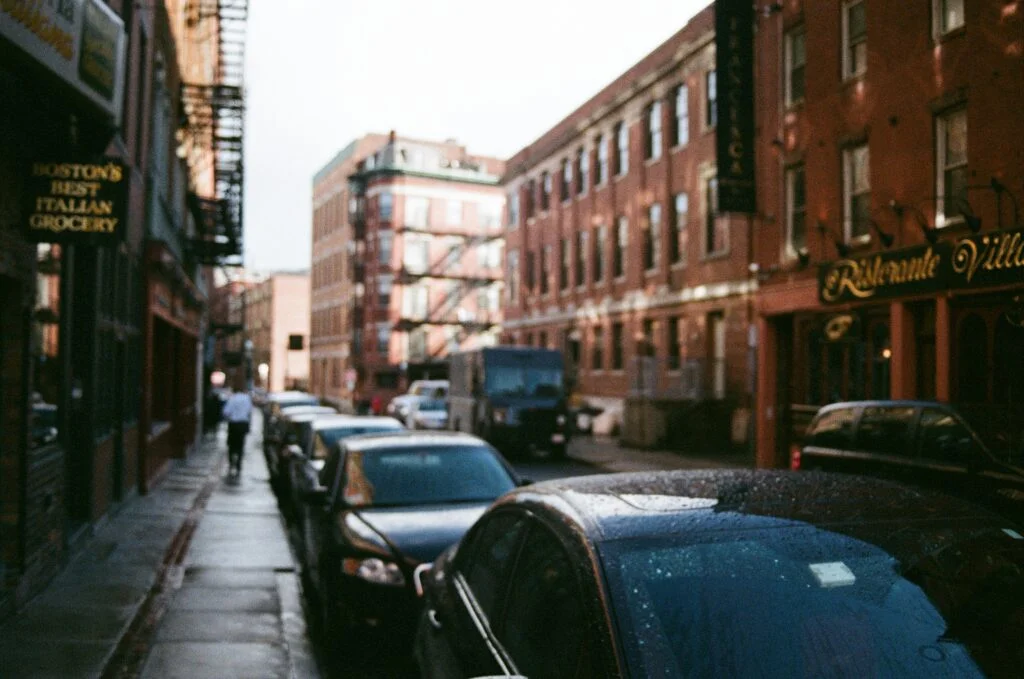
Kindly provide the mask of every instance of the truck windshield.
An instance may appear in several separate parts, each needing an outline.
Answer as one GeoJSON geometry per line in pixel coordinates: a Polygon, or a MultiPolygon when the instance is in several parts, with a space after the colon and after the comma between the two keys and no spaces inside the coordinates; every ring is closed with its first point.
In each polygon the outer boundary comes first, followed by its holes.
{"type": "Polygon", "coordinates": [[[486,389],[489,396],[524,397],[543,397],[556,398],[562,394],[562,370],[557,368],[519,367],[496,366],[488,368],[486,378],[486,389]]]}

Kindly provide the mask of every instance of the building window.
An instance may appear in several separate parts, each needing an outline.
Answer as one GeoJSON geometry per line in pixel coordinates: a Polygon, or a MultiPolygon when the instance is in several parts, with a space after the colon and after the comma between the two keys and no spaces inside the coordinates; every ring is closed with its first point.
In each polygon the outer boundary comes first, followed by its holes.
{"type": "Polygon", "coordinates": [[[674,218],[671,225],[672,231],[670,235],[670,254],[672,263],[685,263],[687,259],[688,243],[688,219],[689,215],[688,194],[680,193],[674,197],[674,218]]]}
{"type": "Polygon", "coordinates": [[[716,71],[712,70],[706,74],[706,127],[711,128],[716,127],[718,114],[717,105],[717,80],[716,71]]]}
{"type": "Polygon", "coordinates": [[[536,252],[530,251],[526,253],[526,272],[525,270],[527,288],[531,294],[536,290],[537,283],[536,278],[536,252]]]}
{"type": "Polygon", "coordinates": [[[389,192],[382,192],[378,198],[378,216],[380,221],[391,221],[393,216],[393,195],[389,192]]]}
{"type": "Polygon", "coordinates": [[[576,189],[577,195],[581,195],[585,193],[587,189],[589,181],[589,159],[587,151],[584,147],[580,147],[577,152],[576,162],[577,166],[576,171],[576,181],[577,179],[576,189]]]}
{"type": "Polygon", "coordinates": [[[463,203],[458,200],[448,200],[446,210],[446,224],[453,226],[458,226],[462,224],[463,220],[463,203]]]}
{"type": "Polygon", "coordinates": [[[673,144],[676,146],[683,146],[687,144],[689,140],[689,93],[688,86],[684,84],[676,88],[674,102],[675,111],[674,122],[674,133],[673,144]]]}
{"type": "Polygon", "coordinates": [[[604,370],[604,328],[600,326],[594,326],[592,330],[591,361],[591,366],[592,370],[604,370]]]}
{"type": "Polygon", "coordinates": [[[803,164],[787,169],[786,174],[786,206],[787,254],[793,257],[806,248],[806,205],[805,182],[805,170],[803,164]]]}
{"type": "Polygon", "coordinates": [[[551,253],[552,246],[546,244],[541,251],[540,282],[540,288],[541,294],[548,294],[550,279],[549,281],[551,253]]]}
{"type": "Polygon", "coordinates": [[[660,158],[662,151],[662,107],[660,101],[654,101],[648,108],[646,116],[647,122],[646,149],[646,158],[652,160],[660,158]]]}
{"type": "Polygon", "coordinates": [[[525,214],[527,219],[534,217],[535,213],[536,189],[536,181],[532,179],[527,183],[526,194],[525,214]]]}
{"type": "Polygon", "coordinates": [[[543,348],[547,348],[548,341],[547,339],[547,335],[546,331],[540,331],[538,334],[538,347],[543,348]]]}
{"type": "Polygon", "coordinates": [[[599,186],[604,183],[609,175],[609,167],[608,148],[607,141],[603,135],[597,137],[595,144],[597,149],[598,162],[595,168],[594,185],[599,186]]]}
{"type": "Polygon", "coordinates": [[[405,198],[405,225],[413,227],[424,228],[429,225],[430,200],[425,197],[410,196],[405,198]]]}
{"type": "Polygon", "coordinates": [[[562,161],[562,166],[560,190],[560,201],[568,201],[571,196],[571,189],[573,173],[572,168],[572,164],[568,158],[564,158],[562,161]]]}
{"type": "Polygon", "coordinates": [[[790,31],[785,37],[785,72],[786,76],[785,89],[785,104],[790,105],[803,100],[805,88],[805,69],[806,61],[805,42],[806,34],[805,29],[803,27],[790,31]]]}
{"type": "Polygon", "coordinates": [[[727,230],[725,220],[719,219],[718,206],[718,181],[716,177],[711,177],[706,180],[705,191],[705,251],[707,256],[724,253],[728,247],[727,230]]]}
{"type": "Polygon", "coordinates": [[[518,189],[508,196],[508,220],[507,225],[510,230],[517,228],[519,223],[520,202],[518,189]]]}
{"type": "Polygon", "coordinates": [[[402,297],[403,315],[406,318],[420,320],[426,319],[428,313],[429,297],[429,287],[425,284],[421,283],[408,286],[404,289],[402,297]]]}
{"type": "Polygon", "coordinates": [[[408,336],[409,358],[410,361],[421,361],[426,359],[427,355],[427,331],[423,328],[419,328],[410,332],[408,336]]]}
{"type": "Polygon", "coordinates": [[[611,366],[612,370],[622,370],[624,366],[624,325],[620,322],[612,323],[612,357],[611,366]]]}
{"type": "Polygon", "coordinates": [[[546,211],[549,209],[552,190],[552,180],[549,172],[545,171],[542,175],[541,200],[541,210],[546,211]]]}
{"type": "Polygon", "coordinates": [[[500,202],[492,201],[482,202],[477,204],[477,209],[479,225],[485,229],[492,230],[496,229],[500,226],[501,218],[502,206],[500,202]]]}
{"type": "Polygon", "coordinates": [[[576,242],[575,245],[575,281],[577,286],[583,286],[586,281],[586,269],[585,265],[588,248],[587,246],[588,232],[584,231],[577,231],[575,235],[576,242]]]}
{"type": "Polygon", "coordinates": [[[965,0],[933,0],[933,20],[934,24],[933,31],[936,39],[965,25],[965,0]]]}
{"type": "Polygon", "coordinates": [[[377,340],[376,347],[377,353],[387,354],[388,352],[391,333],[391,327],[389,323],[384,322],[376,324],[376,332],[377,340]]]}
{"type": "Polygon", "coordinates": [[[592,263],[593,278],[594,282],[601,282],[604,278],[604,259],[606,250],[607,232],[607,227],[603,225],[599,225],[595,231],[593,246],[592,263]]]}
{"type": "Polygon", "coordinates": [[[617,278],[625,276],[625,258],[628,245],[628,219],[624,216],[620,216],[617,221],[616,234],[616,244],[613,255],[613,276],[617,278]]]}
{"type": "Polygon", "coordinates": [[[381,265],[390,267],[392,255],[394,235],[392,231],[378,231],[378,261],[381,265]]]}
{"type": "Polygon", "coordinates": [[[847,241],[869,236],[870,183],[869,176],[869,155],[867,143],[860,146],[844,150],[843,159],[844,183],[844,234],[847,241]]]}
{"type": "Polygon", "coordinates": [[[393,285],[393,276],[389,274],[378,276],[378,306],[383,307],[388,307],[390,304],[393,285]]]}
{"type": "Polygon", "coordinates": [[[853,77],[863,74],[866,70],[867,46],[865,0],[856,0],[843,5],[842,25],[843,49],[843,73],[844,79],[853,77]]]}
{"type": "Polygon", "coordinates": [[[624,175],[628,171],[629,159],[629,135],[628,128],[624,121],[620,121],[615,128],[615,133],[617,149],[616,158],[616,174],[620,176],[624,175]]]}
{"type": "Polygon", "coordinates": [[[507,254],[508,285],[507,290],[507,298],[510,304],[514,304],[518,303],[520,283],[520,275],[519,254],[519,250],[510,250],[507,254]]]}
{"type": "Polygon", "coordinates": [[[683,322],[683,318],[670,318],[667,323],[667,338],[668,370],[679,370],[681,366],[683,352],[682,349],[682,339],[681,326],[683,322]]]}
{"type": "Polygon", "coordinates": [[[657,203],[650,205],[648,212],[648,223],[645,232],[644,257],[645,269],[649,271],[657,268],[660,261],[661,239],[661,205],[657,203]]]}
{"type": "Polygon", "coordinates": [[[936,130],[936,156],[937,160],[936,187],[937,204],[936,209],[936,225],[941,227],[960,220],[962,211],[963,202],[966,198],[967,172],[967,114],[964,108],[944,114],[937,119],[936,130]]]}
{"type": "Polygon", "coordinates": [[[569,278],[571,262],[570,243],[569,238],[563,238],[560,242],[560,259],[559,282],[559,287],[562,291],[569,287],[569,278]]]}
{"type": "Polygon", "coordinates": [[[405,249],[403,255],[403,264],[405,269],[411,273],[419,274],[427,272],[429,264],[429,240],[423,237],[409,236],[405,236],[405,249]]]}

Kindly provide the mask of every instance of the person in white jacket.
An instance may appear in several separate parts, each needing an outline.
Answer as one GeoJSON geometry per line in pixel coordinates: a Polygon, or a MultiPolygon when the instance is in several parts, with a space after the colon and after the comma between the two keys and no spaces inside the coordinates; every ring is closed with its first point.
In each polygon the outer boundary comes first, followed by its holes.
{"type": "Polygon", "coordinates": [[[229,473],[236,476],[240,475],[246,437],[249,431],[253,405],[252,399],[242,384],[235,384],[235,390],[224,405],[222,412],[223,417],[228,424],[229,473]]]}

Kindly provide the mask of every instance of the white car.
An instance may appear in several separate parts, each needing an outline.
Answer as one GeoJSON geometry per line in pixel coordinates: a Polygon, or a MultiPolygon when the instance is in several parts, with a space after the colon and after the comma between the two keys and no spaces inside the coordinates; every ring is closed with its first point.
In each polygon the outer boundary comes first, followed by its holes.
{"type": "Polygon", "coordinates": [[[410,406],[410,412],[406,419],[406,426],[411,429],[422,430],[441,430],[447,427],[448,414],[446,401],[439,399],[427,399],[415,400],[410,406]]]}
{"type": "Polygon", "coordinates": [[[385,410],[386,414],[406,422],[411,413],[413,404],[419,400],[430,398],[447,398],[449,382],[445,380],[417,380],[412,383],[407,393],[396,397],[389,403],[385,410]]]}

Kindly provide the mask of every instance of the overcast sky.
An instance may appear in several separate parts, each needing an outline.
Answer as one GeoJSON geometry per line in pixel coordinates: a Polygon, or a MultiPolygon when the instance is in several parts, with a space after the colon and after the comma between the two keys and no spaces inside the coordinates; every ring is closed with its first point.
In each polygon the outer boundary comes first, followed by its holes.
{"type": "Polygon", "coordinates": [[[527,145],[678,30],[709,1],[670,0],[322,0],[250,0],[247,52],[247,102],[245,212],[245,258],[247,267],[260,270],[306,269],[310,263],[311,177],[352,139],[371,131],[431,139],[456,138],[475,153],[507,157],[527,145]]]}

